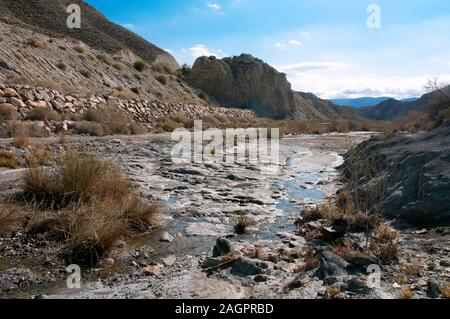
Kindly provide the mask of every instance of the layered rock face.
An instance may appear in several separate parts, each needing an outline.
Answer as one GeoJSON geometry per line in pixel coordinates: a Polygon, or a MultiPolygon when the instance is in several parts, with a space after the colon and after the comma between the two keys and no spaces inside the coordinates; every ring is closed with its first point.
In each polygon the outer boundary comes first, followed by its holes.
{"type": "Polygon", "coordinates": [[[292,113],[295,108],[295,103],[293,94],[290,83],[287,80],[285,74],[279,72],[275,69],[262,61],[248,54],[244,54],[238,57],[226,58],[221,60],[214,57],[200,57],[193,66],[190,79],[193,85],[201,89],[211,96],[220,104],[227,107],[234,106],[253,109],[260,115],[278,118],[282,118],[292,113]]]}
{"type": "Polygon", "coordinates": [[[411,223],[428,225],[439,224],[450,225],[450,123],[445,123],[441,127],[430,132],[406,136],[400,135],[387,139],[377,137],[363,143],[350,153],[344,165],[344,174],[349,180],[358,181],[361,199],[365,200],[364,194],[370,194],[367,202],[370,208],[375,208],[379,206],[384,214],[390,217],[403,219],[411,223]]]}

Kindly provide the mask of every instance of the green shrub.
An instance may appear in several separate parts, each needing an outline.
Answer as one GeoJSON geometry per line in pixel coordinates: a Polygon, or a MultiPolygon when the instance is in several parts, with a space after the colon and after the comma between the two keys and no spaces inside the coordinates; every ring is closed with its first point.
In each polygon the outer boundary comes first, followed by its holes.
{"type": "Polygon", "coordinates": [[[142,72],[147,68],[147,65],[141,60],[135,61],[133,65],[134,67],[137,71],[142,72]]]}

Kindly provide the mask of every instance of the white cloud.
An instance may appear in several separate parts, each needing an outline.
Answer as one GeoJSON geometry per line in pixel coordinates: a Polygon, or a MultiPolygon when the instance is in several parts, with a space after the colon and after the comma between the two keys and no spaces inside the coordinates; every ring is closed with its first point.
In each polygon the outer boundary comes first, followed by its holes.
{"type": "Polygon", "coordinates": [[[215,11],[220,11],[222,8],[219,4],[215,3],[208,3],[207,6],[211,9],[215,11]]]}
{"type": "Polygon", "coordinates": [[[321,70],[340,69],[349,67],[350,66],[345,63],[335,62],[305,62],[303,63],[293,64],[279,67],[278,69],[281,71],[289,74],[290,73],[307,72],[321,70]]]}
{"type": "Polygon", "coordinates": [[[134,25],[129,23],[125,24],[122,25],[122,26],[128,29],[134,29],[134,25]]]}
{"type": "Polygon", "coordinates": [[[174,53],[172,49],[163,49],[167,52],[173,54],[174,53]]]}
{"type": "Polygon", "coordinates": [[[297,46],[301,46],[303,43],[297,40],[290,40],[287,42],[291,45],[297,46]]]}
{"type": "Polygon", "coordinates": [[[307,39],[311,38],[311,33],[309,32],[303,31],[299,33],[300,37],[306,39],[307,39]]]}
{"type": "MultiPolygon", "coordinates": [[[[216,50],[212,50],[210,49],[206,46],[202,44],[198,44],[193,47],[189,48],[188,50],[191,54],[192,58],[196,59],[197,58],[203,56],[214,56],[220,58],[226,55],[224,53],[221,49],[216,50]]],[[[186,51],[186,49],[185,49],[181,51],[186,51]]]]}
{"type": "MultiPolygon", "coordinates": [[[[386,96],[398,99],[413,97],[419,97],[425,93],[424,89],[424,85],[431,75],[427,74],[409,77],[407,76],[392,76],[380,74],[375,75],[371,74],[365,74],[353,73],[354,69],[350,66],[343,69],[325,64],[321,66],[312,64],[310,69],[308,65],[298,68],[287,68],[287,76],[294,90],[306,92],[311,92],[322,98],[354,98],[370,96],[377,97],[386,96]]],[[[441,77],[444,82],[450,81],[450,74],[441,77]]]]}
{"type": "Polygon", "coordinates": [[[289,46],[302,46],[303,44],[302,42],[294,39],[290,39],[292,40],[276,42],[274,46],[281,49],[286,48],[289,46]]]}

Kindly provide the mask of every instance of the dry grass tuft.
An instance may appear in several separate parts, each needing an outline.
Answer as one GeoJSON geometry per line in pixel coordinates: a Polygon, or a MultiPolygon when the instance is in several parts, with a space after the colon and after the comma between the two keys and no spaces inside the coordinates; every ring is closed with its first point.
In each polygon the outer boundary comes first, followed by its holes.
{"type": "Polygon", "coordinates": [[[20,166],[16,154],[8,150],[4,149],[0,149],[0,167],[4,167],[14,169],[18,168],[20,166]]]}
{"type": "Polygon", "coordinates": [[[77,125],[77,132],[83,134],[88,134],[97,136],[106,135],[122,134],[127,135],[132,135],[145,133],[146,129],[141,125],[135,122],[129,117],[127,113],[123,111],[116,106],[111,104],[107,104],[96,109],[90,109],[85,113],[84,118],[87,122],[77,125]],[[96,124],[88,124],[92,122],[96,124]]]}
{"type": "Polygon", "coordinates": [[[388,224],[380,224],[375,230],[372,236],[379,240],[384,241],[392,241],[398,238],[398,233],[394,230],[390,228],[388,224]]]}
{"type": "Polygon", "coordinates": [[[30,140],[27,136],[23,135],[17,135],[19,136],[14,136],[12,143],[13,146],[19,149],[24,149],[30,145],[31,144],[30,140]]]}
{"type": "Polygon", "coordinates": [[[450,283],[445,284],[442,288],[441,291],[442,298],[446,299],[450,299],[450,283]]]}
{"type": "Polygon", "coordinates": [[[13,229],[17,222],[20,217],[20,215],[18,207],[10,203],[4,202],[0,202],[0,236],[3,236],[8,235],[9,232],[13,229]]]}
{"type": "Polygon", "coordinates": [[[422,268],[424,267],[418,264],[405,264],[400,267],[400,271],[404,274],[408,276],[420,276],[424,269],[422,268]]]}
{"type": "Polygon", "coordinates": [[[294,270],[295,273],[298,273],[310,271],[319,267],[320,263],[320,261],[312,250],[308,250],[305,255],[305,259],[304,263],[299,264],[294,270]]]}
{"type": "Polygon", "coordinates": [[[338,296],[341,292],[341,291],[340,287],[334,286],[329,286],[328,288],[327,286],[324,295],[324,299],[334,299],[338,298],[338,296]]]}
{"type": "Polygon", "coordinates": [[[3,121],[7,121],[16,120],[19,118],[19,114],[14,106],[10,104],[0,104],[0,122],[3,121]]]}
{"type": "Polygon", "coordinates": [[[38,142],[34,142],[25,155],[25,159],[28,167],[45,166],[49,166],[50,164],[50,155],[48,151],[46,150],[42,144],[38,142]]]}
{"type": "Polygon", "coordinates": [[[399,294],[398,297],[398,299],[413,299],[414,295],[414,292],[409,288],[403,288],[399,294]]]}
{"type": "Polygon", "coordinates": [[[246,216],[241,216],[237,218],[236,217],[234,229],[237,234],[245,234],[250,226],[253,225],[253,221],[249,218],[246,216]]]}
{"type": "Polygon", "coordinates": [[[61,156],[58,162],[56,172],[41,168],[35,167],[31,167],[25,176],[25,194],[35,202],[47,208],[60,208],[76,202],[82,201],[86,202],[95,197],[103,197],[107,194],[114,196],[122,195],[130,192],[131,186],[129,182],[123,177],[117,169],[99,159],[92,154],[69,151],[61,156]]]}
{"type": "Polygon", "coordinates": [[[71,150],[60,156],[56,171],[31,166],[25,177],[25,198],[31,200],[35,207],[42,210],[59,209],[50,216],[44,216],[33,221],[29,227],[29,232],[38,233],[46,232],[54,239],[63,240],[66,245],[67,255],[71,262],[93,265],[107,252],[111,249],[117,240],[131,232],[140,232],[147,231],[156,225],[156,217],[158,210],[158,206],[144,203],[139,195],[135,192],[130,183],[117,168],[89,153],[82,153],[71,150]]]}
{"type": "Polygon", "coordinates": [[[47,49],[48,47],[47,41],[46,43],[45,40],[41,39],[37,37],[33,37],[29,39],[28,38],[27,44],[35,48],[43,49],[47,49]]]}
{"type": "Polygon", "coordinates": [[[58,121],[60,118],[59,114],[48,107],[37,107],[32,109],[30,113],[27,114],[26,119],[32,121],[58,121]]]}

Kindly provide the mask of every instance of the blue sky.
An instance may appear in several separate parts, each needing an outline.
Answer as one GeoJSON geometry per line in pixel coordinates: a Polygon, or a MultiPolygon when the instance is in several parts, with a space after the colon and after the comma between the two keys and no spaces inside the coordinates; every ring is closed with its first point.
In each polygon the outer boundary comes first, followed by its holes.
{"type": "Polygon", "coordinates": [[[87,0],[111,20],[126,27],[173,54],[180,64],[185,63],[192,64],[199,55],[215,55],[219,57],[249,53],[262,59],[286,74],[294,89],[314,93],[324,98],[372,96],[390,96],[401,98],[421,95],[426,79],[439,74],[442,82],[450,82],[450,1],[442,0],[243,0],[87,0]],[[366,12],[370,4],[376,4],[380,10],[381,28],[368,28],[367,21],[372,12],[366,12]]]}

